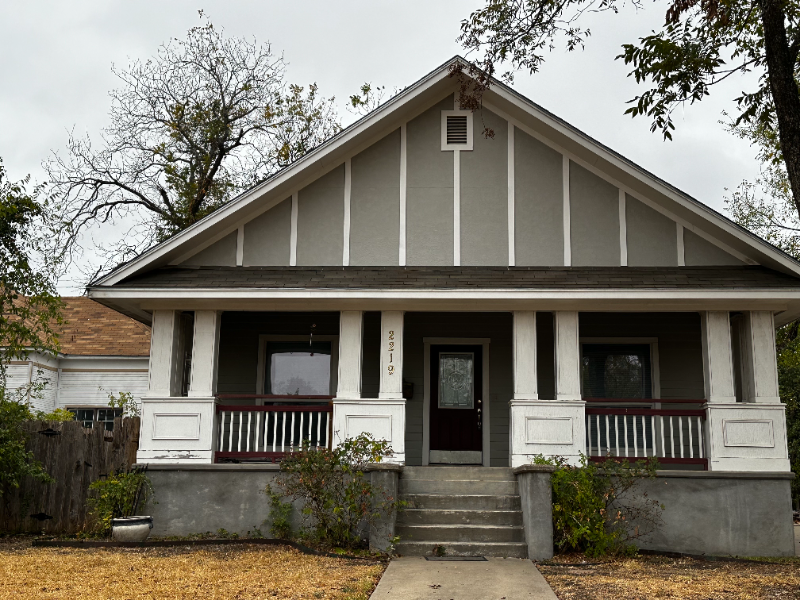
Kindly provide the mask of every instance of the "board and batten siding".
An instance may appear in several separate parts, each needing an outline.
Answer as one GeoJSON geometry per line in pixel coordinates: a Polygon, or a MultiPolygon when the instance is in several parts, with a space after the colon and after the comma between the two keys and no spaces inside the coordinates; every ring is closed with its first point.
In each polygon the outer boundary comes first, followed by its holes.
{"type": "Polygon", "coordinates": [[[567,157],[539,136],[485,107],[473,113],[473,150],[442,151],[442,111],[455,109],[453,93],[401,125],[383,133],[373,142],[284,199],[266,198],[271,207],[181,263],[199,266],[449,266],[705,266],[742,264],[744,257],[701,232],[692,230],[652,203],[618,188],[601,172],[567,157]]]}

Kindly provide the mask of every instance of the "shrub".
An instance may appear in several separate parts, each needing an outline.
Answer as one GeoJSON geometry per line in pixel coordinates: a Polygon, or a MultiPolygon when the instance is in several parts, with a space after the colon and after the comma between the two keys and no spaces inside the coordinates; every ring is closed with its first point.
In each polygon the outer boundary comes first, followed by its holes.
{"type": "Polygon", "coordinates": [[[135,469],[127,472],[123,471],[109,474],[106,478],[95,481],[88,488],[97,495],[88,499],[90,514],[94,521],[94,529],[99,533],[106,533],[110,531],[112,519],[131,516],[136,514],[140,506],[144,506],[153,495],[153,486],[143,469],[135,469]]]}
{"type": "Polygon", "coordinates": [[[659,464],[655,458],[631,462],[610,457],[602,463],[592,463],[582,454],[580,466],[573,466],[561,457],[546,458],[538,455],[534,460],[534,464],[549,464],[557,467],[551,477],[553,496],[554,543],[560,551],[579,551],[593,557],[609,554],[633,553],[637,550],[632,541],[649,536],[662,525],[661,513],[664,507],[642,490],[640,483],[644,478],[654,478],[659,464]]]}
{"type": "Polygon", "coordinates": [[[59,422],[75,421],[75,414],[68,410],[62,408],[58,408],[48,414],[42,411],[36,411],[35,418],[42,421],[59,422]]]}
{"type": "Polygon", "coordinates": [[[293,507],[291,503],[283,501],[281,495],[274,490],[268,485],[266,491],[269,498],[270,506],[270,532],[273,538],[284,539],[289,539],[291,536],[291,518],[293,507]]]}
{"type": "Polygon", "coordinates": [[[44,482],[50,482],[54,481],[35,458],[33,453],[25,449],[27,435],[22,426],[24,422],[34,418],[27,405],[7,396],[4,388],[0,387],[0,496],[14,488],[19,488],[21,482],[24,477],[29,476],[44,482]]]}
{"type": "Polygon", "coordinates": [[[359,527],[372,523],[380,517],[389,515],[400,507],[400,502],[372,484],[364,472],[368,464],[380,462],[393,451],[387,442],[374,440],[369,434],[362,434],[357,437],[347,439],[335,449],[317,448],[306,445],[298,452],[290,455],[281,462],[281,472],[274,483],[284,497],[300,501],[303,507],[301,512],[305,520],[304,535],[321,544],[336,547],[353,548],[360,544],[359,527]]]}
{"type": "Polygon", "coordinates": [[[139,406],[133,396],[131,392],[119,392],[117,396],[110,392],[108,395],[109,400],[108,405],[109,407],[122,409],[124,416],[134,417],[141,416],[141,411],[139,406]]]}

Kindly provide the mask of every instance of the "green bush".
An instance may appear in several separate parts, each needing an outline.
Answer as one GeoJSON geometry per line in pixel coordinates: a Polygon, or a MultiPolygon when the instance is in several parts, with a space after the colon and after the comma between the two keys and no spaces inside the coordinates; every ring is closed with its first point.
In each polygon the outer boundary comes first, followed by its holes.
{"type": "Polygon", "coordinates": [[[29,476],[44,482],[54,482],[39,462],[35,460],[33,453],[25,449],[27,435],[22,426],[24,422],[33,418],[29,406],[13,398],[9,398],[5,389],[0,386],[0,496],[14,488],[18,488],[23,478],[29,476]]]}
{"type": "Polygon", "coordinates": [[[108,533],[111,529],[111,523],[112,519],[136,515],[139,507],[143,507],[153,496],[153,486],[143,469],[135,469],[127,472],[123,471],[109,474],[105,479],[101,479],[92,483],[88,488],[96,494],[89,498],[89,507],[95,531],[99,533],[108,533]]]}
{"type": "Polygon", "coordinates": [[[274,490],[268,485],[266,491],[269,498],[270,506],[270,515],[269,517],[270,533],[273,538],[284,539],[289,539],[292,533],[291,524],[291,518],[293,507],[291,503],[283,501],[281,495],[274,490]]]}
{"type": "Polygon", "coordinates": [[[636,551],[635,541],[651,534],[661,526],[663,506],[641,489],[640,482],[646,478],[654,478],[658,465],[657,459],[651,458],[633,463],[611,457],[601,463],[592,463],[582,454],[580,466],[572,466],[562,457],[546,458],[538,455],[534,460],[534,464],[548,464],[557,467],[552,474],[554,542],[559,551],[578,551],[592,557],[610,554],[630,554],[636,551]]]}
{"type": "Polygon", "coordinates": [[[298,452],[290,455],[281,462],[281,472],[274,482],[275,492],[284,497],[300,501],[305,524],[303,535],[320,544],[333,547],[355,548],[360,544],[359,528],[401,508],[401,503],[386,494],[384,490],[372,485],[365,471],[368,464],[380,462],[393,451],[387,442],[374,440],[369,434],[362,434],[357,437],[346,440],[335,449],[316,448],[306,445],[298,452]]]}
{"type": "Polygon", "coordinates": [[[59,422],[75,421],[75,414],[68,410],[62,408],[58,408],[48,414],[43,411],[36,411],[35,418],[42,421],[59,422]]]}

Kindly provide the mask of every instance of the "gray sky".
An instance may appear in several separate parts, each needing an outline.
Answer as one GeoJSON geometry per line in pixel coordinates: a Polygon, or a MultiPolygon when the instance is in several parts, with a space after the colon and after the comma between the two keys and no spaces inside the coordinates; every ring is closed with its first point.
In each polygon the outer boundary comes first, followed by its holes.
{"type": "MultiPolygon", "coordinates": [[[[35,181],[44,180],[40,163],[51,151],[64,149],[69,129],[95,136],[107,122],[108,91],[118,84],[110,69],[112,63],[125,67],[130,59],[150,57],[169,37],[183,37],[189,28],[199,24],[198,8],[229,35],[255,36],[258,41],[272,43],[273,51],[284,54],[289,64],[288,80],[302,84],[316,81],[325,96],[335,95],[345,125],[355,118],[344,110],[344,102],[365,80],[389,88],[405,87],[462,50],[455,41],[461,19],[484,3],[479,0],[414,0],[394,1],[359,0],[278,2],[273,0],[224,2],[89,1],[85,0],[13,2],[0,3],[0,154],[12,180],[30,173],[35,181]]],[[[619,14],[590,15],[593,34],[585,51],[565,52],[561,47],[551,54],[540,74],[517,74],[513,88],[618,152],[717,210],[722,210],[724,190],[758,174],[754,149],[724,131],[719,122],[723,110],[735,111],[733,100],[747,84],[738,78],[713,91],[711,97],[677,115],[675,141],[663,142],[660,135],[650,133],[648,119],[624,117],[625,103],[639,91],[622,61],[614,61],[622,43],[635,41],[663,22],[664,3],[657,3],[638,13],[629,6],[619,14]]],[[[62,293],[81,293],[66,277],[61,286],[62,293]]],[[[115,231],[101,230],[91,234],[100,240],[114,235],[115,231]]]]}

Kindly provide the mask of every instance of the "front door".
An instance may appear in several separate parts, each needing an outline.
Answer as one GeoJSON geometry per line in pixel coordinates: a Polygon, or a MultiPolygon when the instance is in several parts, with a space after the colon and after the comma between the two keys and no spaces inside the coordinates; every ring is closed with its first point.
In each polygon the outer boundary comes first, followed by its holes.
{"type": "Polygon", "coordinates": [[[482,345],[431,345],[430,352],[430,464],[482,464],[482,345]]]}

